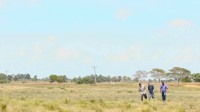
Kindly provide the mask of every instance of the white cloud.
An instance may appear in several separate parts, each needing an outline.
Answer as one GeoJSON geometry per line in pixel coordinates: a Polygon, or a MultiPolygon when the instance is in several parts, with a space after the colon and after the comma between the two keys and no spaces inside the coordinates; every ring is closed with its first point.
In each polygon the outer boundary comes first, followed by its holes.
{"type": "Polygon", "coordinates": [[[26,57],[28,54],[27,50],[23,49],[19,49],[21,50],[18,50],[16,54],[18,55],[16,56],[22,57],[26,57]]]}
{"type": "Polygon", "coordinates": [[[93,59],[89,54],[90,53],[85,53],[87,52],[81,49],[77,49],[73,50],[71,49],[67,49],[63,47],[64,48],[60,48],[56,51],[56,55],[57,59],[61,60],[74,61],[74,60],[83,62],[84,63],[90,63],[94,60],[93,59]]]}
{"type": "Polygon", "coordinates": [[[72,52],[72,51],[64,48],[60,48],[57,52],[57,55],[59,59],[75,59],[79,57],[79,53],[72,52]]]}
{"type": "Polygon", "coordinates": [[[4,0],[0,0],[0,7],[3,6],[4,2],[4,0]]]}
{"type": "Polygon", "coordinates": [[[58,39],[57,38],[53,36],[49,36],[48,38],[47,36],[47,42],[53,43],[54,42],[58,39]]]}
{"type": "Polygon", "coordinates": [[[149,55],[150,59],[151,60],[155,60],[153,61],[159,60],[159,59],[164,57],[164,55],[165,55],[163,51],[160,50],[152,53],[151,53],[150,57],[149,55]]]}
{"type": "Polygon", "coordinates": [[[124,20],[128,18],[130,15],[131,17],[131,12],[129,10],[121,9],[116,12],[116,17],[120,20],[124,20]]]}
{"type": "Polygon", "coordinates": [[[169,56],[167,56],[165,62],[168,64],[183,64],[194,63],[200,61],[200,56],[199,52],[196,52],[194,48],[190,47],[183,47],[185,48],[181,48],[177,53],[172,55],[172,54],[169,56]]]}
{"type": "Polygon", "coordinates": [[[129,46],[126,51],[116,53],[108,54],[106,58],[107,58],[107,60],[114,62],[124,62],[133,60],[134,61],[140,61],[142,58],[142,54],[143,46],[139,45],[132,45],[134,46],[129,46]]]}
{"type": "Polygon", "coordinates": [[[175,19],[177,20],[173,20],[169,22],[170,26],[175,27],[191,27],[193,24],[193,22],[189,20],[183,19],[175,19]]]}
{"type": "Polygon", "coordinates": [[[196,55],[194,51],[191,47],[187,47],[189,48],[183,48],[179,54],[177,55],[176,59],[177,61],[185,63],[194,61],[198,59],[200,57],[196,55]]]}
{"type": "MultiPolygon", "coordinates": [[[[31,5],[35,5],[39,3],[41,1],[39,0],[14,0],[14,2],[17,2],[21,4],[31,5]]],[[[6,4],[5,2],[13,2],[13,0],[0,0],[0,7],[6,4]]]]}
{"type": "Polygon", "coordinates": [[[33,53],[31,57],[32,62],[33,61],[37,61],[43,58],[45,52],[44,51],[45,48],[42,46],[38,44],[37,44],[35,45],[34,45],[32,49],[33,49],[33,53]]]}
{"type": "Polygon", "coordinates": [[[130,58],[131,57],[127,54],[124,53],[120,54],[109,54],[107,57],[108,60],[114,62],[124,62],[129,60],[130,58]]]}
{"type": "Polygon", "coordinates": [[[44,48],[45,47],[38,44],[36,44],[34,45],[29,47],[23,48],[19,48],[16,53],[16,55],[20,58],[22,58],[26,60],[28,64],[32,64],[41,60],[42,60],[45,55],[44,48]]]}
{"type": "Polygon", "coordinates": [[[17,0],[20,2],[28,4],[35,4],[39,3],[40,0],[17,0]]]}

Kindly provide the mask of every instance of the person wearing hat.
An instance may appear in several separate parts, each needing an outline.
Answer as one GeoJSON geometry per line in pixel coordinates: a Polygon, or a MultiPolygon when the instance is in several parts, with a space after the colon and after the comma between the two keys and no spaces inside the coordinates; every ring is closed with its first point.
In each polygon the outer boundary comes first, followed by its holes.
{"type": "Polygon", "coordinates": [[[144,98],[147,99],[146,90],[145,86],[140,83],[139,84],[139,89],[138,90],[141,94],[141,100],[142,102],[144,98]]]}

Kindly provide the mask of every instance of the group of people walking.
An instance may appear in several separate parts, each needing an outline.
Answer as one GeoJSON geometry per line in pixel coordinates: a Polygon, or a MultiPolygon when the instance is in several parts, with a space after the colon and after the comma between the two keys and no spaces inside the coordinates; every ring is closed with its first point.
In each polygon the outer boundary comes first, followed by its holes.
{"type": "MultiPolygon", "coordinates": [[[[168,88],[166,84],[162,81],[162,83],[160,87],[160,91],[162,98],[163,101],[166,101],[166,93],[168,88]]],[[[143,86],[140,82],[139,84],[139,91],[141,94],[141,100],[142,102],[144,98],[147,99],[147,97],[146,88],[144,84],[143,86]]],[[[154,85],[149,82],[148,83],[148,96],[149,100],[155,98],[154,95],[154,85]]]]}

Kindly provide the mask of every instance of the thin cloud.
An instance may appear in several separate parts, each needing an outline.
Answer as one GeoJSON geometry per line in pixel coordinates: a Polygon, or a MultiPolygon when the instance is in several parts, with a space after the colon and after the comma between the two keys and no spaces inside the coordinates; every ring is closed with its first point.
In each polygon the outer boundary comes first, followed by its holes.
{"type": "Polygon", "coordinates": [[[43,59],[44,59],[45,53],[44,46],[38,45],[40,44],[35,44],[35,45],[25,48],[21,48],[17,50],[16,55],[18,58],[22,58],[26,60],[27,60],[28,65],[29,64],[32,64],[37,62],[43,59]]]}
{"type": "Polygon", "coordinates": [[[123,52],[114,53],[112,54],[108,54],[106,58],[107,58],[108,61],[115,62],[124,62],[132,60],[136,61],[140,61],[142,58],[142,56],[143,46],[139,45],[135,45],[133,46],[129,46],[129,48],[127,48],[127,50],[123,52]]]}
{"type": "Polygon", "coordinates": [[[151,60],[155,61],[160,59],[164,57],[165,55],[164,51],[159,50],[159,51],[152,52],[152,54],[150,56],[150,60],[151,60]]]}
{"type": "Polygon", "coordinates": [[[60,59],[73,59],[77,58],[78,54],[73,52],[70,50],[63,48],[62,48],[58,50],[57,53],[57,57],[60,59]]]}
{"type": "MultiPolygon", "coordinates": [[[[20,4],[27,5],[35,5],[39,3],[41,1],[39,0],[14,0],[15,3],[16,2],[20,4]]],[[[6,0],[12,3],[13,2],[13,0],[6,0]]],[[[0,3],[1,5],[1,1],[6,1],[4,0],[0,0],[0,3]]]]}
{"type": "Polygon", "coordinates": [[[195,54],[193,49],[189,47],[187,48],[183,48],[182,50],[177,57],[177,60],[181,62],[191,62],[196,60],[197,58],[197,56],[195,54]]]}
{"type": "Polygon", "coordinates": [[[0,7],[3,6],[4,2],[4,0],[0,0],[0,7]]]}
{"type": "Polygon", "coordinates": [[[56,55],[57,59],[59,60],[63,60],[74,61],[74,60],[83,62],[84,63],[91,63],[93,60],[94,59],[83,50],[79,49],[72,50],[72,49],[61,48],[57,50],[56,55]]]}
{"type": "Polygon", "coordinates": [[[34,45],[32,49],[33,49],[32,60],[34,61],[38,61],[42,59],[45,53],[45,49],[44,51],[45,48],[42,46],[38,44],[34,45]]]}
{"type": "Polygon", "coordinates": [[[129,10],[121,9],[117,11],[116,14],[117,19],[122,20],[124,20],[131,16],[131,12],[129,10]]]}
{"type": "Polygon", "coordinates": [[[31,4],[35,4],[39,2],[39,0],[18,0],[21,2],[31,4]]]}
{"type": "Polygon", "coordinates": [[[18,55],[16,56],[22,57],[26,57],[28,54],[27,50],[23,49],[19,49],[21,50],[18,50],[16,54],[18,55]]]}
{"type": "Polygon", "coordinates": [[[48,38],[47,36],[47,40],[46,38],[47,42],[52,43],[56,41],[57,39],[57,38],[53,36],[49,36],[48,38]]]}
{"type": "Polygon", "coordinates": [[[188,64],[186,63],[196,62],[200,61],[200,54],[199,54],[196,52],[195,52],[194,48],[190,47],[183,47],[185,48],[181,48],[176,54],[171,55],[166,58],[166,61],[169,65],[170,63],[172,64],[176,63],[180,63],[184,64],[182,63],[188,64]]]}
{"type": "Polygon", "coordinates": [[[183,19],[176,19],[178,20],[174,20],[169,22],[170,26],[175,27],[191,27],[193,24],[193,22],[189,20],[183,19]]]}

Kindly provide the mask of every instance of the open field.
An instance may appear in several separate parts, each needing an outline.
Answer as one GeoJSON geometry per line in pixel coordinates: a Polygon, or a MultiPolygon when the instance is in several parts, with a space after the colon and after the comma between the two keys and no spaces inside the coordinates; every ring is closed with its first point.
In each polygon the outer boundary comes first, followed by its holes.
{"type": "Polygon", "coordinates": [[[107,84],[87,85],[65,84],[34,83],[23,83],[25,84],[17,83],[13,83],[9,84],[0,84],[0,111],[3,112],[200,112],[200,84],[190,84],[186,85],[176,86],[172,84],[168,84],[169,90],[167,96],[167,102],[161,102],[161,96],[159,92],[159,84],[155,84],[156,88],[155,93],[156,100],[146,100],[143,102],[140,101],[140,95],[137,90],[138,90],[138,83],[114,84],[107,84]]]}

